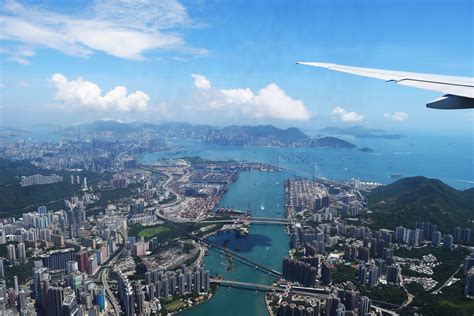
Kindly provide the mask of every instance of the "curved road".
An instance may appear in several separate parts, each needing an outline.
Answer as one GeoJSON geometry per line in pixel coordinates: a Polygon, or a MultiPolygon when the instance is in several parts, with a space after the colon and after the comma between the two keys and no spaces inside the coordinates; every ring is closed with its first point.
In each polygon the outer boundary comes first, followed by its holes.
{"type": "Polygon", "coordinates": [[[115,315],[120,315],[121,311],[120,306],[114,294],[110,289],[108,282],[108,277],[110,268],[114,263],[120,256],[122,248],[125,244],[125,239],[122,233],[118,231],[121,241],[119,248],[113,256],[113,257],[109,258],[108,263],[101,268],[98,278],[102,284],[106,292],[106,297],[111,304],[115,312],[115,315]]]}

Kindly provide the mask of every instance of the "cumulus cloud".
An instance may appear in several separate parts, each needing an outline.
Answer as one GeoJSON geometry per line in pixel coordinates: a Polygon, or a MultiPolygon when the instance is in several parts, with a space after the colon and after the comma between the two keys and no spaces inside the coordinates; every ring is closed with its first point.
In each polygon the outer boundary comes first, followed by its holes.
{"type": "Polygon", "coordinates": [[[49,80],[50,85],[56,90],[55,99],[72,108],[82,108],[95,109],[105,111],[143,111],[147,110],[149,97],[146,93],[138,90],[132,93],[128,94],[127,89],[123,86],[118,86],[103,95],[101,90],[98,85],[92,82],[79,78],[75,80],[68,80],[63,74],[55,73],[49,80]]]}
{"type": "Polygon", "coordinates": [[[350,123],[363,121],[364,117],[364,116],[355,112],[349,112],[339,106],[337,106],[332,110],[331,114],[332,118],[338,120],[342,122],[348,122],[350,123]]]}
{"type": "Polygon", "coordinates": [[[13,0],[0,1],[0,39],[4,45],[4,53],[9,54],[9,59],[24,64],[29,64],[28,57],[34,56],[36,48],[48,48],[58,50],[69,55],[87,57],[98,51],[120,58],[138,60],[145,59],[144,54],[149,51],[159,49],[174,49],[193,54],[205,54],[206,50],[188,47],[183,37],[169,29],[180,27],[191,27],[193,24],[185,8],[176,0],[153,1],[149,0],[136,1],[126,0],[115,0],[97,1],[77,14],[69,14],[59,13],[36,6],[27,6],[13,0]],[[11,43],[27,47],[20,50],[11,43]]]}
{"type": "Polygon", "coordinates": [[[389,113],[384,113],[384,117],[391,119],[395,121],[403,121],[407,119],[408,118],[408,114],[404,112],[394,112],[393,114],[389,113]]]}
{"type": "Polygon", "coordinates": [[[312,117],[312,113],[307,109],[302,100],[297,100],[290,97],[277,84],[272,83],[261,89],[256,94],[250,88],[216,89],[212,89],[210,81],[205,76],[201,75],[193,74],[194,83],[200,92],[199,96],[201,105],[204,106],[204,110],[208,110],[219,111],[223,114],[235,114],[249,118],[264,119],[295,120],[307,120],[312,117]],[[199,85],[197,78],[199,78],[199,85]]]}
{"type": "Polygon", "coordinates": [[[193,74],[191,75],[194,80],[194,84],[196,88],[201,89],[209,89],[211,88],[211,84],[209,80],[204,76],[199,74],[193,74]]]}

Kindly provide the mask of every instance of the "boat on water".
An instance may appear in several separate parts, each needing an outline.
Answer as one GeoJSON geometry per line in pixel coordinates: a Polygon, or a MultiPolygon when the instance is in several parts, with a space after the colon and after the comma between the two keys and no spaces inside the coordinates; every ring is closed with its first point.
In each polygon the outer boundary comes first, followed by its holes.
{"type": "Polygon", "coordinates": [[[394,173],[396,174],[390,174],[390,178],[401,178],[403,175],[399,173],[394,173]]]}

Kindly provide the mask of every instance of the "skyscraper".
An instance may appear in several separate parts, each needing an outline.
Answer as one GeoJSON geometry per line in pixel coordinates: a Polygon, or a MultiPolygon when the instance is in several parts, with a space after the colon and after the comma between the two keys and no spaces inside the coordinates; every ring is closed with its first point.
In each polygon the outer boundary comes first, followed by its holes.
{"type": "Polygon", "coordinates": [[[465,295],[470,297],[474,296],[474,268],[471,268],[468,272],[466,276],[466,280],[464,293],[465,295]]]}
{"type": "Polygon", "coordinates": [[[369,313],[370,311],[371,304],[370,300],[367,296],[363,296],[360,298],[359,307],[359,315],[362,316],[363,316],[369,313]]]}
{"type": "Polygon", "coordinates": [[[18,259],[21,264],[27,263],[26,262],[27,260],[26,255],[26,251],[25,244],[23,243],[19,243],[17,247],[18,249],[18,259]]]}
{"type": "Polygon", "coordinates": [[[463,243],[470,243],[471,239],[471,229],[469,228],[465,228],[463,231],[463,243]]]}
{"type": "Polygon", "coordinates": [[[9,244],[8,246],[7,244],[7,250],[8,254],[9,262],[10,265],[14,265],[16,261],[16,255],[15,246],[13,244],[9,244]]]}
{"type": "Polygon", "coordinates": [[[454,233],[454,241],[457,243],[462,241],[462,232],[461,227],[456,227],[454,233]]]}
{"type": "Polygon", "coordinates": [[[387,271],[386,278],[388,283],[393,283],[398,284],[401,271],[400,267],[395,265],[391,265],[387,267],[387,271]]]}
{"type": "Polygon", "coordinates": [[[367,283],[369,287],[373,287],[373,286],[377,285],[379,276],[379,268],[376,266],[371,266],[368,271],[368,276],[367,283]]]}
{"type": "Polygon", "coordinates": [[[62,305],[64,297],[64,292],[63,288],[59,287],[50,287],[47,292],[48,297],[47,302],[48,302],[47,311],[47,315],[50,316],[61,316],[62,314],[62,305]]]}
{"type": "Polygon", "coordinates": [[[440,246],[441,242],[442,236],[441,232],[438,231],[434,231],[432,234],[432,245],[435,246],[440,246]]]}
{"type": "Polygon", "coordinates": [[[321,272],[321,282],[325,285],[329,285],[332,283],[331,268],[329,263],[328,262],[324,262],[322,265],[321,272]]]}
{"type": "Polygon", "coordinates": [[[83,251],[76,254],[76,260],[78,263],[79,271],[87,273],[88,272],[89,258],[88,253],[87,251],[83,251]]]}
{"type": "Polygon", "coordinates": [[[452,250],[453,246],[453,236],[451,235],[444,235],[443,238],[443,247],[446,249],[452,250]]]}

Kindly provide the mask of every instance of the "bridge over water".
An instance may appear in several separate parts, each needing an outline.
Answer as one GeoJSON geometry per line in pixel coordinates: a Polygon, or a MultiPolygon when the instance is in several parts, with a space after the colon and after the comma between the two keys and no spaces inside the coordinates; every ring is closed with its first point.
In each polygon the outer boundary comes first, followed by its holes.
{"type": "Polygon", "coordinates": [[[215,251],[221,254],[225,255],[229,255],[240,262],[256,269],[273,276],[277,277],[281,277],[281,273],[275,270],[260,264],[259,263],[238,254],[233,251],[212,243],[204,239],[189,234],[189,236],[202,244],[215,251]]]}
{"type": "Polygon", "coordinates": [[[289,221],[285,219],[281,220],[267,219],[249,218],[236,218],[234,219],[210,220],[195,221],[196,223],[213,224],[219,223],[226,224],[247,223],[251,224],[270,225],[287,225],[291,223],[289,221]]]}
{"type": "MultiPolygon", "coordinates": [[[[251,290],[255,290],[269,292],[285,292],[287,289],[284,287],[269,285],[247,282],[228,280],[210,278],[210,282],[216,284],[223,286],[248,289],[251,290]]],[[[306,288],[293,287],[292,292],[295,294],[309,296],[321,299],[326,299],[329,297],[329,293],[325,289],[317,288],[312,288],[304,289],[306,288]]]]}

